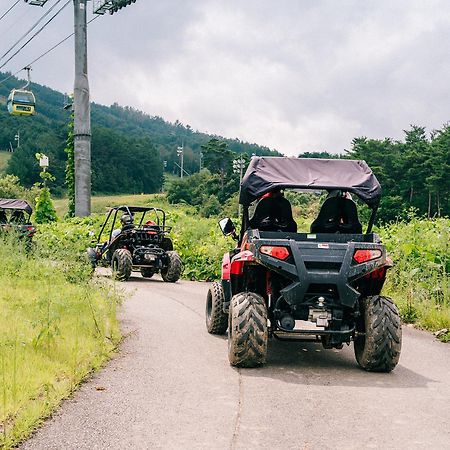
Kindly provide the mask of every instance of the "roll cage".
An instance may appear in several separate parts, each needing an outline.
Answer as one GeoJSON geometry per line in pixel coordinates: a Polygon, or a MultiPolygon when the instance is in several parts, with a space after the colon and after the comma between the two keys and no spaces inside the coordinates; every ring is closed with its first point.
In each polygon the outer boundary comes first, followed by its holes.
{"type": "Polygon", "coordinates": [[[166,221],[165,211],[159,208],[151,207],[129,206],[121,206],[119,207],[115,207],[110,210],[98,236],[98,242],[100,245],[101,239],[111,217],[113,217],[109,231],[107,241],[112,242],[112,234],[118,221],[117,217],[118,215],[127,214],[133,217],[137,213],[143,213],[137,225],[135,223],[135,228],[143,228],[145,224],[144,220],[147,216],[147,212],[153,212],[156,214],[152,217],[156,219],[156,225],[163,234],[169,233],[172,228],[165,225],[166,221]]]}

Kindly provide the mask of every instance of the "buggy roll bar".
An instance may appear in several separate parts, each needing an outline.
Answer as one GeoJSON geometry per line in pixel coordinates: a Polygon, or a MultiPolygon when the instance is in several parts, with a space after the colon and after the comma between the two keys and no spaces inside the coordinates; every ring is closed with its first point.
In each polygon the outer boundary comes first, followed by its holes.
{"type": "Polygon", "coordinates": [[[165,229],[166,217],[165,211],[160,208],[152,207],[136,207],[123,205],[125,206],[114,207],[109,210],[107,217],[99,233],[97,242],[100,243],[100,239],[112,214],[114,213],[113,221],[110,228],[108,240],[111,241],[112,239],[112,234],[116,223],[117,217],[119,211],[128,214],[133,217],[134,213],[138,212],[142,212],[143,214],[139,222],[138,227],[141,227],[146,213],[150,211],[154,211],[156,216],[157,221],[157,225],[162,227],[163,231],[165,229]],[[162,225],[160,219],[160,213],[162,216],[162,225]]]}

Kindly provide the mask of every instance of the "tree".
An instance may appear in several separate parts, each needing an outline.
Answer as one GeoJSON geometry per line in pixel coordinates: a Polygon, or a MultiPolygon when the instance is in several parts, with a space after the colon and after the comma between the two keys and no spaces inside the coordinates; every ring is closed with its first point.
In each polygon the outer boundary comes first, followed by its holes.
{"type": "Polygon", "coordinates": [[[209,169],[210,172],[219,174],[220,178],[222,192],[224,189],[225,179],[226,175],[232,173],[232,160],[237,155],[227,148],[227,143],[216,138],[211,139],[205,144],[201,146],[203,155],[204,166],[209,169]]]}

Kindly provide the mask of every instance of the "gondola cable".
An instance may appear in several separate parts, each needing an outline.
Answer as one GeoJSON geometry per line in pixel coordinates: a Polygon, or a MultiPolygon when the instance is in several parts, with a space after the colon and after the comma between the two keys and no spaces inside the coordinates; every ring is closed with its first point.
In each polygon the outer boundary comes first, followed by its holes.
{"type": "Polygon", "coordinates": [[[0,18],[0,22],[16,5],[22,0],[16,0],[16,2],[3,14],[0,18]]]}
{"type": "MultiPolygon", "coordinates": [[[[53,46],[45,52],[28,64],[27,65],[26,67],[31,66],[42,58],[61,45],[69,39],[75,34],[73,33],[72,33],[66,37],[53,46]]],[[[12,74],[8,75],[8,76],[1,80],[0,81],[0,85],[4,83],[11,78],[19,74],[23,69],[23,68],[12,74]]],[[[101,17],[102,16],[95,16],[95,17],[91,19],[88,23],[89,24],[97,19],[101,17]]]]}
{"type": "Polygon", "coordinates": [[[12,51],[13,51],[16,46],[20,44],[20,42],[24,39],[42,22],[55,8],[62,0],[57,0],[57,2],[37,20],[37,22],[33,24],[31,28],[18,39],[0,58],[0,61],[4,58],[12,51]]]}
{"type": "Polygon", "coordinates": [[[12,59],[26,46],[50,23],[53,19],[57,17],[61,11],[70,4],[72,0],[68,0],[47,22],[34,34],[7,60],[0,66],[0,70],[1,69],[12,59]]]}

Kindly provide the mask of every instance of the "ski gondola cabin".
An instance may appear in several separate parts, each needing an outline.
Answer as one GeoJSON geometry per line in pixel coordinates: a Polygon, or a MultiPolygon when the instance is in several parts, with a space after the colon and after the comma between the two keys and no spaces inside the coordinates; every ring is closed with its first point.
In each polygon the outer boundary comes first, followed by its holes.
{"type": "Polygon", "coordinates": [[[7,105],[8,110],[11,115],[26,116],[34,115],[35,111],[36,101],[33,92],[25,89],[13,89],[10,94],[8,98],[7,105]]]}

